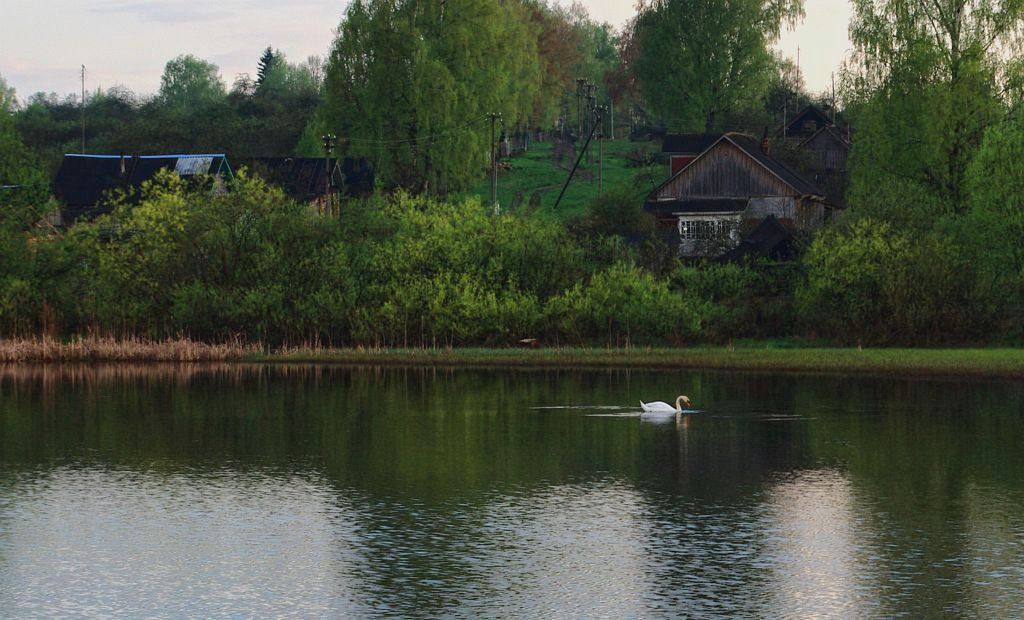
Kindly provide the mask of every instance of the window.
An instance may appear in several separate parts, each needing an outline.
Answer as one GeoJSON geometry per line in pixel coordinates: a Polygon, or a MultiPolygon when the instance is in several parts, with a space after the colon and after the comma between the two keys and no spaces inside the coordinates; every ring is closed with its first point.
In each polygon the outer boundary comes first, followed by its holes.
{"type": "Polygon", "coordinates": [[[718,239],[729,237],[732,229],[732,222],[725,220],[680,220],[679,225],[679,231],[682,239],[691,240],[709,240],[718,239]]]}

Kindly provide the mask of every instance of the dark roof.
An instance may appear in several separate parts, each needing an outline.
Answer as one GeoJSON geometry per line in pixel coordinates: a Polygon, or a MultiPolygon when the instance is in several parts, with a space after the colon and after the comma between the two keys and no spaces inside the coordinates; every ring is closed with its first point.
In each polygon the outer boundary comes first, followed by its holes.
{"type": "Polygon", "coordinates": [[[796,137],[812,135],[823,126],[827,126],[832,124],[831,118],[814,105],[810,104],[797,113],[788,123],[781,127],[776,132],[777,136],[788,135],[792,135],[796,137]],[[810,132],[803,130],[802,125],[812,120],[815,124],[814,131],[810,132]]]}
{"type": "Polygon", "coordinates": [[[106,193],[116,189],[137,189],[146,181],[151,180],[158,171],[166,169],[175,170],[182,176],[190,176],[198,174],[231,174],[224,154],[132,156],[106,155],[81,155],[67,154],[64,159],[54,182],[54,193],[66,206],[86,208],[97,206],[104,202],[106,193]]]}
{"type": "Polygon", "coordinates": [[[723,136],[734,144],[799,193],[805,195],[823,196],[823,192],[811,182],[779,160],[764,152],[761,146],[761,142],[748,135],[736,133],[730,133],[723,136]]]}
{"type": "Polygon", "coordinates": [[[704,152],[713,145],[721,138],[722,134],[672,134],[666,135],[662,145],[662,152],[667,153],[697,155],[704,152]]]}
{"type": "Polygon", "coordinates": [[[661,201],[649,200],[645,205],[645,210],[656,216],[661,215],[665,216],[679,214],[738,214],[744,212],[750,199],[742,198],[694,198],[696,199],[666,200],[661,201]]]}
{"type": "Polygon", "coordinates": [[[737,247],[722,255],[718,260],[728,262],[754,258],[764,258],[783,259],[792,257],[792,232],[771,214],[748,235],[737,247]]]}
{"type": "Polygon", "coordinates": [[[828,135],[830,136],[841,145],[848,149],[850,148],[850,143],[839,129],[831,125],[827,125],[822,127],[816,132],[811,135],[800,143],[800,146],[804,146],[812,142],[821,135],[828,135]]]}
{"type": "MultiPolygon", "coordinates": [[[[239,162],[270,183],[278,186],[292,199],[302,202],[310,202],[323,196],[326,190],[326,162],[324,158],[296,158],[258,158],[239,162]]],[[[331,187],[333,191],[341,190],[345,195],[352,196],[364,195],[372,192],[375,180],[372,168],[365,160],[347,158],[341,161],[331,159],[331,187]]]]}

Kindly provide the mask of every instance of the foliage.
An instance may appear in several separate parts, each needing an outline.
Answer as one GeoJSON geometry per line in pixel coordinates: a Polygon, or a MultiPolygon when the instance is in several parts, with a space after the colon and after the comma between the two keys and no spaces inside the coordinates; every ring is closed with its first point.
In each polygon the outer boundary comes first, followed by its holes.
{"type": "Polygon", "coordinates": [[[483,172],[487,164],[489,133],[485,115],[500,112],[508,124],[530,117],[540,79],[536,34],[525,18],[522,4],[495,0],[450,0],[441,4],[398,0],[357,0],[349,6],[332,49],[325,80],[326,92],[319,125],[324,131],[342,135],[347,144],[347,154],[375,161],[377,174],[386,186],[407,188],[419,192],[440,193],[462,189],[483,172]]]}
{"type": "Polygon", "coordinates": [[[807,281],[796,293],[802,317],[819,333],[846,341],[853,339],[882,343],[932,344],[962,340],[986,328],[985,317],[976,314],[975,274],[967,253],[956,237],[939,230],[914,237],[884,222],[866,218],[855,222],[847,229],[835,229],[823,234],[812,244],[806,259],[807,281]]]}
{"type": "Polygon", "coordinates": [[[558,334],[580,344],[597,333],[603,335],[608,345],[629,345],[635,342],[659,342],[665,344],[681,344],[701,333],[701,302],[688,299],[672,290],[666,281],[659,279],[629,263],[620,262],[595,274],[586,285],[578,284],[550,301],[546,310],[550,322],[558,334]]]}
{"type": "Polygon", "coordinates": [[[651,108],[674,129],[713,131],[720,118],[740,109],[766,92],[774,61],[769,47],[778,39],[783,23],[792,24],[803,15],[803,0],[653,0],[643,5],[634,27],[639,51],[632,63],[640,89],[651,108]]]}
{"type": "Polygon", "coordinates": [[[5,79],[0,74],[0,114],[9,114],[14,112],[18,106],[18,102],[15,89],[7,83],[5,79]]]}
{"type": "Polygon", "coordinates": [[[927,220],[939,214],[963,215],[968,207],[964,176],[988,125],[998,120],[1002,112],[1001,99],[1006,84],[1007,55],[1016,48],[1024,21],[1024,2],[1017,0],[886,0],[882,2],[859,0],[853,3],[854,17],[851,27],[856,63],[846,80],[849,99],[853,102],[857,141],[872,146],[852,151],[852,173],[849,203],[870,215],[916,227],[927,226],[927,220]]]}
{"type": "Polygon", "coordinates": [[[216,102],[226,95],[224,83],[220,77],[217,65],[190,55],[181,55],[167,63],[161,79],[159,98],[170,107],[194,107],[216,102]]]}

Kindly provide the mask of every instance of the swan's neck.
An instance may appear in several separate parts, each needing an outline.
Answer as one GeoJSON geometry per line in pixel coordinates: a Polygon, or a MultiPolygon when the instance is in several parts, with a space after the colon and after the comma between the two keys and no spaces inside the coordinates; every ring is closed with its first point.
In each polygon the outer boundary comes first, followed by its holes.
{"type": "Polygon", "coordinates": [[[675,407],[677,411],[681,411],[684,398],[683,396],[679,396],[676,401],[676,405],[675,407]]]}

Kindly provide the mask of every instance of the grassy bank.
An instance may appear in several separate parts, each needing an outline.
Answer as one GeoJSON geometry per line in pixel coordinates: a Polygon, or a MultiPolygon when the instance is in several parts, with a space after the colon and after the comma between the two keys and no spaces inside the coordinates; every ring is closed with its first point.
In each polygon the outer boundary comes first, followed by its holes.
{"type": "Polygon", "coordinates": [[[551,349],[364,349],[291,348],[268,352],[262,345],[241,343],[209,344],[183,339],[157,341],[87,337],[64,342],[51,339],[0,340],[0,363],[131,362],[232,362],[418,366],[481,366],[535,368],[663,368],[779,372],[812,372],[847,374],[876,374],[909,376],[1024,379],[1024,349],[871,349],[775,348],[771,346],[670,348],[594,349],[579,348],[551,349]]]}
{"type": "Polygon", "coordinates": [[[700,348],[681,349],[546,349],[532,350],[498,349],[408,350],[294,350],[254,356],[251,361],[396,365],[488,366],[534,367],[647,368],[664,368],[783,372],[817,372],[847,374],[883,374],[942,377],[1003,378],[1024,378],[1024,349],[816,349],[755,347],[745,348],[700,348]]]}

